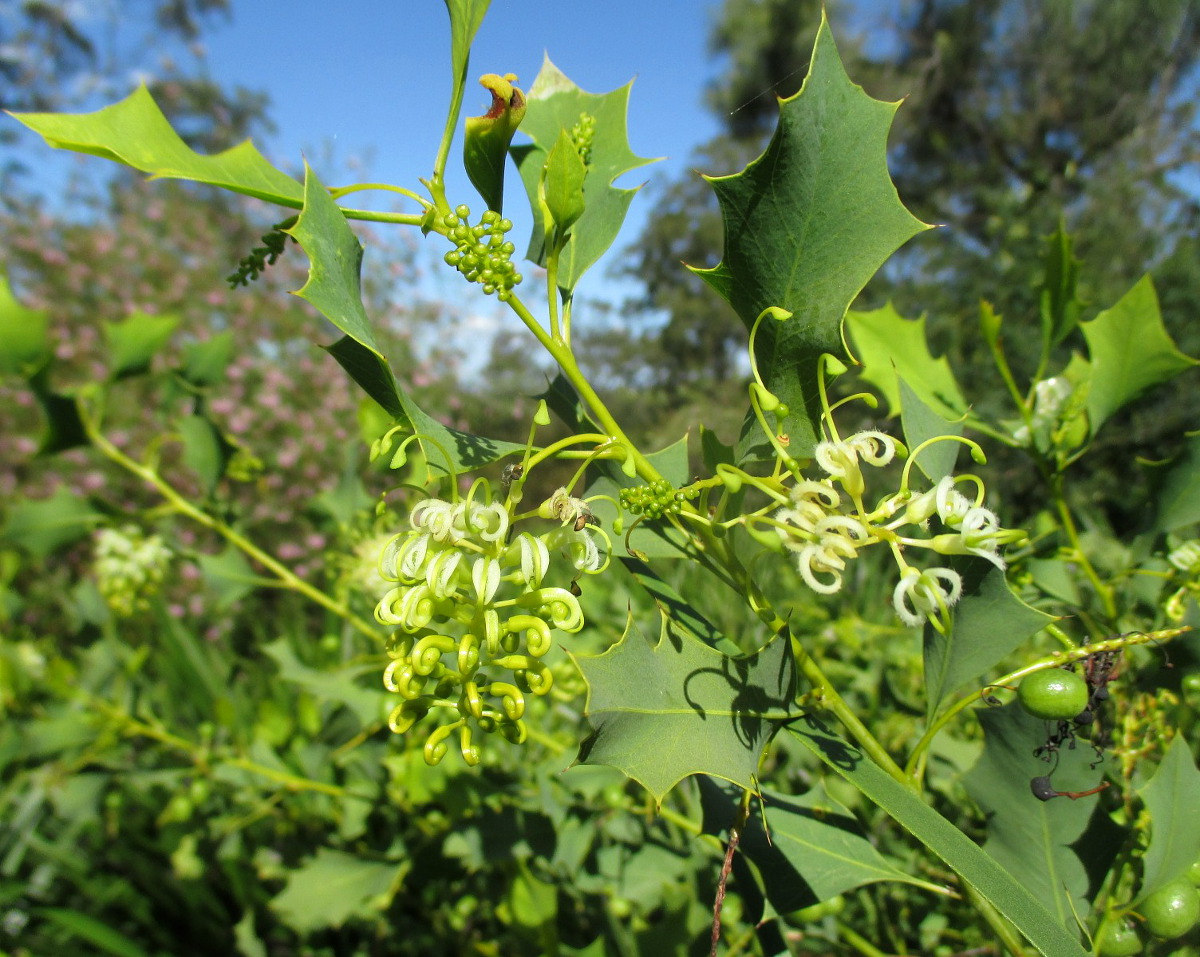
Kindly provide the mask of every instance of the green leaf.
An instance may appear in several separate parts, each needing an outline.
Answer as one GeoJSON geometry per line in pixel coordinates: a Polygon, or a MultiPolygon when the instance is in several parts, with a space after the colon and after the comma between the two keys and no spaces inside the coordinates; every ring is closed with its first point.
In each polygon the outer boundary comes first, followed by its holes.
{"type": "Polygon", "coordinates": [[[1163,326],[1157,297],[1151,279],[1146,275],[1112,307],[1100,313],[1095,320],[1080,325],[1088,344],[1092,370],[1088,409],[1092,435],[1096,433],[1105,420],[1150,387],[1164,383],[1198,363],[1179,351],[1163,326]]]}
{"type": "Polygon", "coordinates": [[[150,957],[149,953],[132,940],[102,921],[82,912],[65,908],[48,908],[37,908],[37,915],[52,923],[72,937],[86,942],[104,953],[122,957],[150,957]]]}
{"type": "Polygon", "coordinates": [[[534,143],[511,148],[533,212],[534,228],[526,258],[540,265],[546,265],[546,238],[540,210],[540,185],[549,154],[563,132],[569,132],[590,115],[595,125],[583,186],[586,205],[560,258],[558,285],[571,292],[585,271],[599,259],[617,237],[636,189],[616,189],[611,185],[618,176],[655,160],[637,156],[629,147],[626,122],[630,84],[603,95],[587,93],[571,82],[547,57],[527,97],[527,112],[520,128],[534,143]]]}
{"type": "Polygon", "coordinates": [[[1200,432],[1190,435],[1180,455],[1167,471],[1157,496],[1157,514],[1153,529],[1162,532],[1170,531],[1200,522],[1200,432]]]}
{"type": "Polygon", "coordinates": [[[726,656],[664,622],[663,636],[653,647],[631,619],[620,642],[599,657],[572,656],[589,685],[585,714],[594,731],[580,748],[580,763],[613,765],[644,785],[658,801],[686,775],[707,773],[749,788],[755,777],[762,749],[784,716],[791,713],[796,675],[786,641],[773,641],[752,656],[740,658],[726,656]]]}
{"type": "Polygon", "coordinates": [[[955,871],[968,884],[1006,916],[1045,957],[1087,957],[1077,937],[1064,929],[1033,895],[1016,879],[951,823],[922,801],[920,797],[869,760],[861,751],[835,735],[814,719],[807,718],[789,725],[788,730],[828,766],[845,778],[955,871]]]}
{"type": "Polygon", "coordinates": [[[412,865],[407,861],[400,864],[367,860],[344,852],[321,848],[315,856],[289,874],[284,890],[271,900],[271,906],[291,928],[302,934],[328,927],[339,927],[353,916],[369,916],[379,910],[377,899],[387,894],[402,878],[412,865]]]}
{"type": "MultiPolygon", "coordinates": [[[[985,748],[977,764],[964,778],[965,787],[987,817],[987,839],[983,849],[1054,913],[1061,926],[1073,932],[1078,927],[1075,915],[1086,916],[1090,909],[1086,895],[1088,883],[1085,867],[1070,845],[1081,836],[1098,801],[1098,794],[1078,799],[1058,798],[1043,802],[1032,794],[1030,779],[1050,773],[1051,767],[1031,753],[1045,741],[1050,724],[1027,714],[1016,701],[1001,708],[980,708],[976,712],[984,731],[985,748]]],[[[1085,791],[1097,785],[1103,773],[1090,767],[1096,756],[1090,748],[1059,749],[1053,769],[1053,786],[1060,791],[1085,791]]]]}
{"type": "Polygon", "coordinates": [[[183,364],[179,374],[191,385],[201,388],[211,387],[219,383],[223,378],[227,367],[232,359],[235,345],[232,331],[226,330],[214,335],[204,341],[190,344],[183,350],[183,364]]]}
{"type": "Polygon", "coordinates": [[[504,173],[510,143],[525,114],[526,107],[524,93],[513,85],[516,77],[511,74],[502,77],[496,74],[486,74],[479,82],[492,93],[493,101],[488,113],[479,117],[468,117],[465,123],[464,163],[468,176],[490,210],[501,212],[503,203],[504,173]]]}
{"type": "Polygon", "coordinates": [[[901,413],[902,406],[899,382],[902,378],[924,403],[944,419],[957,420],[967,411],[967,405],[945,356],[934,358],[928,349],[924,317],[905,321],[889,303],[880,309],[869,311],[848,311],[845,318],[846,330],[864,367],[862,377],[874,386],[887,401],[890,415],[901,413]]]}
{"type": "Polygon", "coordinates": [[[489,8],[490,0],[445,0],[451,23],[451,63],[454,80],[454,101],[460,102],[466,83],[466,73],[468,68],[470,51],[474,38],[489,8]]]}
{"type": "Polygon", "coordinates": [[[674,626],[689,633],[700,641],[724,654],[736,656],[742,654],[742,648],[723,635],[677,591],[660,577],[649,565],[630,557],[621,557],[621,564],[654,601],[664,618],[669,618],[674,626]]]}
{"type": "Polygon", "coordinates": [[[28,382],[44,415],[44,428],[39,447],[39,454],[48,455],[91,444],[74,398],[54,391],[49,384],[49,372],[52,362],[43,366],[28,382]]]}
{"type": "Polygon", "coordinates": [[[1010,590],[1003,571],[982,558],[964,557],[951,561],[950,566],[961,574],[963,581],[963,596],[954,609],[953,626],[949,636],[943,635],[930,625],[926,625],[924,639],[924,665],[928,715],[930,720],[949,695],[964,684],[981,677],[1043,626],[1054,618],[1025,604],[1010,590]]]}
{"type": "Polygon", "coordinates": [[[1185,734],[1175,734],[1154,775],[1139,791],[1151,821],[1150,842],[1143,858],[1143,875],[1135,904],[1166,884],[1180,877],[1195,860],[1200,859],[1200,820],[1195,812],[1200,805],[1200,774],[1192,757],[1185,734]]]}
{"type": "MultiPolygon", "coordinates": [[[[464,432],[445,426],[427,414],[404,392],[399,397],[405,421],[418,437],[430,471],[443,474],[470,472],[511,455],[520,455],[524,453],[526,445],[493,439],[464,432]]],[[[393,468],[400,466],[394,461],[393,468]]]]}
{"type": "Polygon", "coordinates": [[[916,454],[916,465],[934,485],[944,477],[952,474],[962,445],[956,441],[937,441],[916,452],[923,442],[944,436],[962,437],[964,429],[961,419],[954,421],[947,420],[930,408],[902,377],[899,381],[901,397],[902,423],[905,441],[910,451],[916,454]]]}
{"type": "Polygon", "coordinates": [[[302,188],[296,180],[269,164],[249,141],[214,155],[201,155],[192,150],[176,133],[145,87],[141,86],[125,100],[94,113],[79,114],[26,113],[12,115],[19,121],[42,136],[51,147],[95,155],[127,165],[156,177],[194,180],[290,207],[300,207],[303,197],[302,188]]]}
{"type": "Polygon", "coordinates": [[[578,220],[585,210],[585,201],[583,186],[587,169],[567,131],[561,129],[558,138],[546,161],[545,172],[545,199],[546,205],[560,236],[565,235],[571,226],[578,220]]]}
{"type": "Polygon", "coordinates": [[[204,416],[195,415],[182,418],[176,427],[182,439],[183,449],[182,456],[184,464],[198,476],[206,493],[211,493],[222,476],[235,447],[226,441],[218,429],[204,416]]]}
{"type": "Polygon", "coordinates": [[[222,552],[215,555],[199,554],[196,559],[207,587],[212,591],[216,599],[218,609],[227,609],[256,588],[275,584],[275,579],[268,579],[255,574],[241,551],[230,544],[222,552]]]}
{"type": "Polygon", "coordinates": [[[294,293],[311,304],[348,337],[337,342],[328,349],[359,386],[394,416],[400,404],[399,391],[389,366],[375,339],[370,320],[362,303],[360,279],[363,247],[349,226],[340,208],[306,163],[303,210],[292,228],[285,231],[299,243],[311,261],[306,284],[294,293]]]}
{"type": "Polygon", "coordinates": [[[784,424],[794,456],[807,457],[818,440],[821,410],[817,381],[817,362],[821,353],[844,355],[839,327],[849,306],[878,268],[902,244],[927,227],[904,209],[888,174],[886,162],[887,135],[897,104],[874,100],[848,78],[823,15],[805,84],[794,97],[781,101],[778,127],[764,154],[738,174],[708,179],[717,194],[725,227],[724,254],[716,268],[694,270],[731,304],[749,329],[765,307],[781,307],[794,314],[786,323],[763,322],[756,339],[756,361],[766,386],[791,409],[784,424]]]}
{"type": "Polygon", "coordinates": [[[342,704],[356,715],[362,725],[366,725],[378,718],[384,694],[381,683],[376,691],[359,685],[357,679],[366,672],[377,672],[378,668],[374,663],[328,671],[317,670],[302,663],[295,655],[287,638],[280,638],[262,647],[266,654],[277,663],[281,679],[299,685],[322,700],[342,704]]]}
{"type": "Polygon", "coordinates": [[[48,311],[28,309],[22,306],[15,298],[5,275],[0,271],[0,375],[14,375],[30,379],[51,360],[53,352],[49,334],[48,311]]]}
{"type": "MultiPolygon", "coordinates": [[[[754,809],[741,829],[738,850],[752,861],[762,876],[766,896],[777,912],[786,912],[830,898],[864,884],[882,881],[899,881],[928,887],[926,883],[905,873],[885,859],[866,836],[850,810],[828,795],[821,781],[799,797],[765,789],[758,792],[762,802],[762,815],[754,809]],[[770,834],[762,828],[764,815],[770,834]]],[[[741,789],[700,777],[704,832],[717,835],[729,830],[741,799],[741,789]]]]}
{"type": "Polygon", "coordinates": [[[1073,256],[1073,244],[1061,219],[1055,233],[1048,237],[1044,267],[1044,275],[1039,291],[1039,307],[1042,335],[1042,355],[1047,357],[1052,347],[1062,342],[1079,323],[1079,314],[1082,303],[1077,294],[1078,275],[1081,261],[1073,256]]]}
{"type": "Polygon", "coordinates": [[[152,315],[139,312],[132,314],[122,321],[104,324],[104,332],[109,352],[109,374],[114,380],[147,372],[153,358],[169,341],[179,322],[177,317],[152,315]]]}
{"type": "Polygon", "coordinates": [[[21,499],[8,508],[6,521],[0,532],[0,540],[22,548],[35,557],[44,558],[60,548],[84,537],[101,522],[101,517],[87,502],[60,486],[51,497],[43,500],[21,499]]]}

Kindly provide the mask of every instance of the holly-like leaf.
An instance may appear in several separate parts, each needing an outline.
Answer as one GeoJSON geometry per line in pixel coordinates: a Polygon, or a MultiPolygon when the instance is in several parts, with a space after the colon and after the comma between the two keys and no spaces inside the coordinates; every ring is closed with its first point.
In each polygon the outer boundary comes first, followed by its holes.
{"type": "Polygon", "coordinates": [[[230,149],[211,155],[196,154],[175,132],[144,84],[124,100],[93,113],[81,114],[27,113],[12,115],[19,121],[42,136],[51,147],[99,156],[150,174],[154,177],[194,180],[294,208],[302,206],[303,191],[299,182],[271,165],[248,140],[230,149]]]}
{"type": "Polygon", "coordinates": [[[584,272],[599,259],[617,237],[636,189],[617,189],[611,185],[618,176],[655,160],[637,156],[629,146],[626,123],[630,84],[605,94],[588,94],[569,80],[547,57],[527,97],[527,111],[520,129],[534,141],[511,149],[533,210],[534,228],[526,258],[540,265],[546,265],[546,236],[542,221],[540,194],[542,177],[549,155],[562,133],[579,130],[581,153],[586,153],[583,187],[586,208],[572,229],[570,238],[560,258],[558,285],[571,292],[584,272]],[[589,135],[581,130],[594,121],[594,131],[589,135]]]}
{"type": "Polygon", "coordinates": [[[953,626],[948,637],[929,625],[924,629],[924,667],[928,714],[931,719],[948,695],[967,682],[978,679],[1053,618],[1025,604],[1010,590],[1003,571],[981,558],[955,558],[949,565],[959,572],[963,581],[963,596],[954,609],[953,626]]]}
{"type": "Polygon", "coordinates": [[[749,329],[765,307],[782,307],[794,314],[786,323],[763,322],[756,339],[756,360],[765,383],[791,410],[783,426],[790,438],[790,451],[799,458],[809,455],[816,442],[821,411],[816,379],[820,354],[844,355],[839,327],[851,302],[884,261],[907,240],[928,227],[910,214],[900,202],[886,166],[887,135],[897,104],[874,100],[848,78],[823,15],[806,81],[795,97],[781,101],[778,127],[764,154],[738,174],[708,179],[717,194],[725,227],[724,255],[716,268],[694,270],[731,304],[749,329]]]}
{"type": "Polygon", "coordinates": [[[1139,791],[1151,821],[1150,842],[1143,858],[1143,875],[1136,902],[1144,899],[1159,888],[1182,875],[1192,862],[1200,858],[1200,820],[1195,812],[1200,805],[1200,775],[1183,734],[1176,734],[1168,747],[1154,775],[1139,791]]]}
{"type": "MultiPolygon", "coordinates": [[[[752,861],[762,876],[766,895],[777,912],[783,913],[819,902],[871,882],[895,881],[924,885],[923,881],[906,874],[884,858],[865,835],[850,810],[829,795],[821,781],[799,797],[761,789],[762,813],[753,812],[741,829],[738,850],[752,861]],[[763,816],[770,832],[763,830],[763,816]]],[[[741,790],[703,776],[700,781],[704,833],[719,835],[732,825],[741,797],[741,790]]]]}
{"type": "Polygon", "coordinates": [[[1064,340],[1079,323],[1079,313],[1083,304],[1077,295],[1078,278],[1081,261],[1073,256],[1073,243],[1061,220],[1055,232],[1047,238],[1047,247],[1044,262],[1044,275],[1039,291],[1039,307],[1042,335],[1042,355],[1048,355],[1050,349],[1064,340]]]}
{"type": "Polygon", "coordinates": [[[234,354],[235,344],[232,331],[224,330],[203,341],[188,345],[183,351],[183,364],[178,373],[192,386],[203,388],[214,386],[221,381],[234,354]]]}
{"type": "MultiPolygon", "coordinates": [[[[967,790],[987,816],[987,840],[983,849],[1016,878],[1053,913],[1062,927],[1074,931],[1077,927],[1076,915],[1086,916],[1090,908],[1086,896],[1088,882],[1084,865],[1070,845],[1082,835],[1098,799],[1097,794],[1077,799],[1059,798],[1043,801],[1033,795],[1029,782],[1033,777],[1046,775],[1052,768],[1031,753],[1044,742],[1050,724],[1027,714],[1015,701],[1001,708],[981,708],[976,713],[984,729],[985,748],[977,764],[963,779],[967,790]]],[[[1053,769],[1053,787],[1059,791],[1085,791],[1097,785],[1103,773],[1090,767],[1096,756],[1089,747],[1060,748],[1053,769]]]]}
{"type": "Polygon", "coordinates": [[[788,731],[831,769],[841,775],[909,832],[990,902],[1046,957],[1087,957],[1074,931],[1065,929],[1026,887],[1023,878],[1017,879],[974,843],[970,838],[922,800],[913,790],[897,781],[857,749],[810,717],[789,725],[788,731]]]}
{"type": "MultiPolygon", "coordinates": [[[[429,469],[434,473],[443,474],[471,472],[509,456],[519,456],[525,451],[526,445],[463,432],[446,426],[426,413],[404,392],[398,397],[407,426],[417,435],[429,469]]],[[[392,468],[399,468],[407,462],[407,455],[392,458],[392,468]]]]}
{"type": "Polygon", "coordinates": [[[1095,320],[1080,325],[1088,344],[1092,371],[1088,408],[1091,429],[1093,436],[1107,418],[1149,388],[1163,383],[1198,363],[1178,350],[1163,326],[1157,296],[1150,278],[1145,276],[1111,308],[1100,313],[1095,320]]]}
{"type": "Polygon", "coordinates": [[[377,343],[362,301],[360,278],[363,248],[346,221],[346,217],[306,163],[303,210],[292,228],[285,231],[299,243],[311,261],[306,284],[294,294],[309,302],[349,338],[336,343],[328,349],[359,386],[384,408],[395,414],[401,405],[399,391],[389,365],[377,343]]]}
{"type": "Polygon", "coordinates": [[[958,419],[967,411],[967,405],[945,356],[933,357],[928,348],[924,317],[906,321],[890,303],[874,311],[848,311],[845,320],[846,330],[863,365],[862,378],[872,384],[887,401],[890,416],[902,411],[899,380],[903,379],[924,404],[948,421],[958,419]]]}
{"type": "Polygon", "coordinates": [[[690,635],[665,626],[660,641],[653,646],[631,620],[619,644],[598,657],[572,656],[589,685],[585,714],[594,731],[580,748],[579,762],[615,766],[645,786],[659,802],[683,777],[703,772],[749,788],[756,774],[761,751],[781,720],[792,714],[795,674],[787,643],[776,639],[752,656],[736,658],[719,653],[690,635]]]}
{"type": "Polygon", "coordinates": [[[0,375],[14,375],[30,379],[50,361],[53,352],[48,329],[48,311],[27,309],[17,301],[4,274],[0,272],[0,375]]]}
{"type": "Polygon", "coordinates": [[[178,317],[152,315],[138,312],[130,315],[122,321],[104,324],[104,334],[107,341],[110,368],[109,373],[114,380],[144,373],[149,370],[153,356],[165,346],[179,323],[178,317]]]}
{"type": "Polygon", "coordinates": [[[338,927],[356,915],[368,916],[378,911],[390,890],[399,883],[412,864],[407,861],[398,864],[371,860],[339,851],[321,848],[312,859],[290,872],[284,890],[271,900],[271,906],[288,926],[302,934],[328,927],[338,927]]]}

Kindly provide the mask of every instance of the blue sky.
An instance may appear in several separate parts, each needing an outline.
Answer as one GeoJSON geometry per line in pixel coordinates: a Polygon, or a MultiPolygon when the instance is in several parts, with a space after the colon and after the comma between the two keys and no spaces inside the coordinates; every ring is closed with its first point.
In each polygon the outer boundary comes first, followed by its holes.
{"type": "MultiPolygon", "coordinates": [[[[261,146],[271,160],[293,170],[305,155],[327,182],[345,182],[347,160],[367,164],[356,176],[410,186],[430,172],[444,122],[449,96],[449,19],[442,0],[356,0],[335,5],[322,0],[234,0],[232,22],[210,31],[205,38],[209,71],[221,82],[268,90],[276,133],[261,146]]],[[[634,80],[629,107],[629,137],[635,153],[666,160],[631,172],[618,185],[635,186],[653,176],[685,170],[691,149],[718,132],[718,123],[701,105],[704,84],[715,68],[704,47],[712,4],[690,0],[648,3],[643,0],[494,0],[475,42],[463,115],[482,114],[491,103],[490,94],[473,81],[483,73],[516,73],[523,88],[531,86],[546,54],[583,89],[601,94],[634,80]]],[[[511,174],[506,209],[520,231],[526,222],[520,184],[511,174]]],[[[478,198],[453,161],[450,199],[478,206],[478,198]]],[[[633,206],[625,242],[631,241],[650,204],[644,195],[633,206]]]]}

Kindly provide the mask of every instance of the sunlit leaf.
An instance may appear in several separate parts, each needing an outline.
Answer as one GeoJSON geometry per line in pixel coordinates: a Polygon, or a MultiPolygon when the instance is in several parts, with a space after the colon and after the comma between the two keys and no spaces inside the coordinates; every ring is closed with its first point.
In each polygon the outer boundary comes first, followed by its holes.
{"type": "Polygon", "coordinates": [[[873,100],[847,76],[823,16],[806,82],[795,96],[781,102],[778,127],[765,153],[739,173],[710,179],[721,208],[725,234],[723,259],[715,268],[694,270],[731,304],[748,328],[767,306],[781,307],[794,314],[787,322],[763,322],[755,342],[758,367],[768,388],[791,409],[784,425],[793,455],[807,457],[816,443],[821,410],[816,378],[820,354],[843,355],[840,328],[845,312],[864,285],[895,250],[927,226],[911,215],[899,200],[886,166],[887,135],[897,104],[873,100]]]}
{"type": "Polygon", "coordinates": [[[1096,433],[1107,418],[1152,386],[1163,384],[1198,362],[1180,352],[1165,330],[1152,280],[1147,275],[1131,288],[1115,305],[1099,314],[1095,320],[1080,325],[1088,344],[1092,370],[1088,407],[1092,434],[1096,433]]]}
{"type": "Polygon", "coordinates": [[[51,497],[39,500],[25,499],[15,502],[8,507],[6,520],[0,531],[0,540],[23,549],[36,557],[44,558],[63,546],[79,540],[100,524],[102,518],[85,500],[76,496],[61,485],[51,497]]]}
{"type": "Polygon", "coordinates": [[[177,317],[134,313],[119,322],[104,324],[104,333],[108,348],[110,373],[114,380],[143,373],[149,370],[152,359],[169,341],[179,322],[177,317]]]}
{"type": "Polygon", "coordinates": [[[27,309],[16,300],[5,275],[0,272],[0,375],[14,375],[30,379],[51,359],[52,349],[48,329],[48,311],[27,309]]]}
{"type": "Polygon", "coordinates": [[[15,118],[42,136],[50,146],[98,156],[124,164],[157,177],[194,180],[291,207],[300,207],[303,195],[300,183],[268,163],[249,140],[213,156],[195,153],[176,133],[145,87],[141,86],[124,100],[96,112],[84,114],[29,113],[13,114],[15,118]]]}
{"type": "Polygon", "coordinates": [[[568,133],[589,115],[596,125],[582,187],[587,207],[571,229],[571,237],[560,259],[558,285],[565,290],[572,291],[583,273],[599,259],[617,237],[636,189],[618,189],[611,185],[618,176],[653,161],[636,155],[629,146],[626,124],[630,84],[605,94],[588,94],[569,80],[547,56],[527,98],[527,112],[519,131],[531,137],[533,144],[514,146],[511,151],[517,165],[533,211],[534,226],[527,257],[538,265],[545,265],[546,241],[539,204],[539,189],[547,159],[563,131],[568,133]]]}

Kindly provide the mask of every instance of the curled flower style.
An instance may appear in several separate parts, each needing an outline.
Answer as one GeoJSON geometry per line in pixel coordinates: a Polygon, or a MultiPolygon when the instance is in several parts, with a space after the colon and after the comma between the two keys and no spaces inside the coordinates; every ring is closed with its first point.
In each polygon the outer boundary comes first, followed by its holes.
{"type": "Polygon", "coordinates": [[[895,440],[882,432],[871,430],[854,434],[842,442],[828,441],[819,442],[814,451],[815,460],[831,477],[841,483],[847,493],[854,497],[860,496],[866,487],[859,464],[859,460],[869,465],[880,466],[888,464],[894,457],[896,449],[895,440]]]}
{"type": "Polygon", "coordinates": [[[799,549],[798,568],[803,579],[813,590],[821,594],[832,594],[840,590],[843,582],[842,574],[847,559],[855,558],[859,546],[870,536],[866,528],[860,521],[848,516],[832,515],[821,519],[814,528],[820,540],[799,549]],[[827,576],[823,581],[818,575],[827,576]]]}
{"type": "Polygon", "coordinates": [[[396,585],[377,603],[376,619],[397,629],[388,653],[393,659],[384,673],[384,687],[404,699],[392,710],[388,725],[401,734],[431,716],[437,721],[422,751],[426,760],[434,764],[448,754],[451,736],[457,734],[463,758],[471,765],[481,760],[483,735],[495,734],[516,743],[526,740],[527,696],[548,695],[553,685],[553,673],[542,659],[553,648],[554,632],[575,633],[584,626],[583,612],[575,596],[565,588],[544,584],[552,574],[551,551],[560,549],[579,573],[600,571],[605,560],[587,526],[592,515],[581,501],[560,492],[553,500],[554,516],[562,523],[539,535],[522,531],[507,542],[511,519],[505,505],[475,499],[475,488],[465,501],[453,503],[428,498],[413,509],[407,530],[389,540],[380,550],[380,575],[396,585]]]}
{"type": "Polygon", "coordinates": [[[1200,573],[1200,540],[1190,540],[1172,550],[1167,556],[1168,562],[1181,572],[1188,574],[1200,573]]]}
{"type": "Polygon", "coordinates": [[[923,571],[910,567],[905,569],[893,593],[892,599],[897,615],[904,624],[913,627],[922,625],[926,620],[933,622],[945,621],[949,609],[960,600],[962,589],[961,575],[951,569],[937,567],[923,571]]]}

